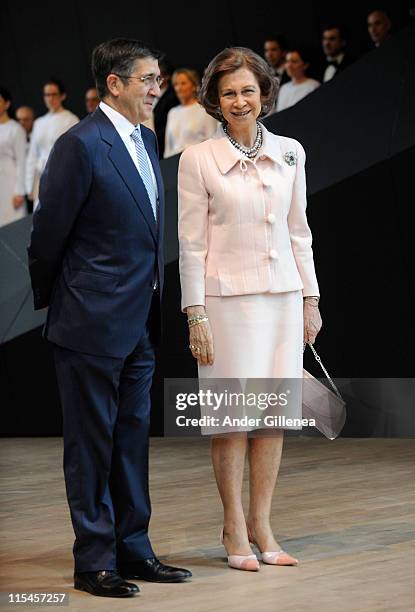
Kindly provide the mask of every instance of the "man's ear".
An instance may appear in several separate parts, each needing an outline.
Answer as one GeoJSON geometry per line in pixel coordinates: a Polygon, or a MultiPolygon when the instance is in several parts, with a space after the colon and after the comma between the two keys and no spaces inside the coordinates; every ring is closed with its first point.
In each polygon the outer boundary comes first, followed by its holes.
{"type": "Polygon", "coordinates": [[[120,86],[120,81],[117,75],[116,75],[112,73],[107,76],[106,82],[108,91],[115,97],[119,96],[120,91],[119,84],[120,86]]]}

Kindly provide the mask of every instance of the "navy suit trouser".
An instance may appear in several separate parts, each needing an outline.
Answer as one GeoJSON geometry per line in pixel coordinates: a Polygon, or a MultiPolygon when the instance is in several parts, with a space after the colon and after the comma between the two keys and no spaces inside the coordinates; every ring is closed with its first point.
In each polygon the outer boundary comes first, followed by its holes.
{"type": "Polygon", "coordinates": [[[148,481],[148,461],[150,410],[150,391],[155,364],[154,348],[146,331],[132,353],[123,359],[90,355],[53,345],[56,370],[63,412],[64,466],[66,490],[75,536],[73,551],[75,560],[75,572],[82,572],[117,569],[117,562],[145,559],[154,556],[148,535],[148,527],[151,511],[148,481]]]}

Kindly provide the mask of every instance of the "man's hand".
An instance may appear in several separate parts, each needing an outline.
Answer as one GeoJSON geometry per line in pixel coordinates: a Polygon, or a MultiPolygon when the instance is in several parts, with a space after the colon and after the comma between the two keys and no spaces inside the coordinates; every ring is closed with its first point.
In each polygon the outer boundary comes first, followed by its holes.
{"type": "Polygon", "coordinates": [[[13,206],[16,210],[17,209],[23,205],[25,201],[25,197],[21,195],[15,195],[12,200],[13,206]]]}

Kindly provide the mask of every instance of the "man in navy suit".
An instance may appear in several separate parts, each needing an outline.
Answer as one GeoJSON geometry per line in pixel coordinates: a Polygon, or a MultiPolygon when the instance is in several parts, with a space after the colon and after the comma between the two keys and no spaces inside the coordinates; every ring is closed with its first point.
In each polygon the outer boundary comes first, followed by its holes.
{"type": "Polygon", "coordinates": [[[151,512],[148,485],[148,444],[150,409],[150,390],[154,368],[154,345],[159,337],[160,299],[163,283],[163,186],[158,160],[156,139],[153,132],[139,124],[150,117],[155,98],[160,95],[161,78],[156,53],[135,40],[115,39],[99,45],[93,52],[92,67],[100,99],[99,107],[57,141],[50,155],[40,186],[40,203],[34,215],[31,242],[28,249],[35,308],[49,307],[44,335],[53,345],[57,376],[63,410],[64,432],[64,470],[67,495],[75,534],[75,587],[96,595],[118,597],[133,596],[140,589],[125,579],[141,579],[159,582],[179,582],[192,575],[188,570],[164,565],[155,556],[147,533],[151,512]]]}

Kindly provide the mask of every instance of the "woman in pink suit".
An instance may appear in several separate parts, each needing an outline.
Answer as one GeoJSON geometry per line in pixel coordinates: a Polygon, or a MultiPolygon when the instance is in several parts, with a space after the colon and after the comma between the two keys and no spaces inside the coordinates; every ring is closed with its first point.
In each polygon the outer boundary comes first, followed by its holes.
{"type": "MultiPolygon", "coordinates": [[[[191,352],[198,361],[199,379],[253,379],[302,378],[303,341],[313,342],[322,325],[318,307],[319,291],[313,262],[312,239],[306,216],[305,152],[300,143],[294,139],[273,135],[258,120],[274,106],[277,84],[265,60],[247,48],[236,47],[223,50],[209,64],[202,82],[200,101],[207,112],[222,123],[215,136],[205,142],[186,148],[180,159],[178,184],[179,194],[179,229],[182,308],[188,316],[191,352]]],[[[270,524],[271,503],[279,468],[283,441],[283,428],[274,428],[271,435],[248,435],[249,429],[212,437],[212,460],[216,479],[224,510],[224,527],[222,537],[230,567],[254,571],[259,570],[259,563],[249,544],[256,544],[264,563],[275,565],[296,565],[298,560],[282,550],[275,539],[270,524]],[[245,457],[248,453],[250,472],[250,498],[248,515],[245,519],[241,496],[245,457]]]]}

